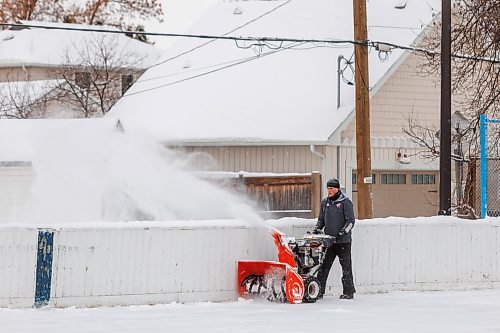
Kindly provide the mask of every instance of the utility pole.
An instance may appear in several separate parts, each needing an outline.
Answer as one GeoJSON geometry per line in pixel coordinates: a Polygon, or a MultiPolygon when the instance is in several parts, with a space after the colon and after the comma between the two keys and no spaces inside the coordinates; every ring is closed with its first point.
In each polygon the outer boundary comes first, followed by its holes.
{"type": "Polygon", "coordinates": [[[356,147],[357,169],[357,198],[358,214],[357,218],[362,219],[368,219],[372,217],[371,173],[370,116],[369,89],[367,30],[366,0],[353,0],[354,27],[355,53],[355,89],[356,100],[355,104],[356,112],[356,147]]]}
{"type": "Polygon", "coordinates": [[[440,133],[440,174],[439,203],[439,215],[451,215],[451,0],[442,0],[442,25],[441,48],[441,110],[440,133]]]}

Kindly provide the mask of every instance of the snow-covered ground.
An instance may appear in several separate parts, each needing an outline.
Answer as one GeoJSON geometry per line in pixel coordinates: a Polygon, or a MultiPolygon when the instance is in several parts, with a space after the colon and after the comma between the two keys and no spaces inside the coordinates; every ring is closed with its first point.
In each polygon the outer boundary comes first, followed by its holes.
{"type": "Polygon", "coordinates": [[[53,333],[66,332],[199,332],[288,332],[385,332],[455,332],[500,332],[500,290],[474,290],[472,291],[434,292],[397,292],[385,294],[359,294],[354,301],[340,300],[335,297],[327,297],[315,304],[306,304],[296,305],[271,303],[263,300],[241,300],[237,302],[181,304],[175,303],[165,305],[78,309],[74,308],[60,309],[49,308],[22,310],[16,309],[0,309],[0,332],[49,332],[53,333]]]}

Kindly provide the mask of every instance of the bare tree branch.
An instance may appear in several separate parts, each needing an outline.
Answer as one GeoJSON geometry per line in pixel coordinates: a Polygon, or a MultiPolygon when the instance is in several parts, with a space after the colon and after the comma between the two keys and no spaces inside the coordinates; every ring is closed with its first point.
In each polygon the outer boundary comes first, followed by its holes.
{"type": "Polygon", "coordinates": [[[54,78],[62,78],[64,84],[57,86],[59,99],[64,104],[79,112],[79,116],[85,118],[104,116],[122,95],[122,75],[133,75],[134,68],[138,68],[143,59],[125,48],[118,48],[117,36],[94,36],[91,40],[81,45],[73,45],[71,49],[67,49],[64,61],[66,64],[52,74],[54,78]]]}

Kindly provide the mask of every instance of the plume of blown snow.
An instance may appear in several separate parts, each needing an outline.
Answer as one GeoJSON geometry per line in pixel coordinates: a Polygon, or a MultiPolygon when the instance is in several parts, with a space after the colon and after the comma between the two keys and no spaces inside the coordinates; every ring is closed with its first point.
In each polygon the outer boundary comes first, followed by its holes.
{"type": "Polygon", "coordinates": [[[36,208],[34,218],[41,223],[57,223],[91,221],[124,221],[147,220],[152,221],[181,220],[236,219],[255,224],[261,220],[249,200],[245,196],[231,192],[199,177],[198,173],[191,167],[189,158],[154,141],[146,136],[107,130],[89,133],[69,133],[72,129],[61,129],[37,140],[38,153],[33,162],[36,177],[33,192],[36,208]]]}

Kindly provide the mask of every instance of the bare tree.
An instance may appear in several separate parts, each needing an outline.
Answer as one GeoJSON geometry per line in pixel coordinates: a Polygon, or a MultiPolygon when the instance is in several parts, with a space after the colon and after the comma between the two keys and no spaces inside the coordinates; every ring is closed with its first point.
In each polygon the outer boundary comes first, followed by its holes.
{"type": "MultiPolygon", "coordinates": [[[[477,135],[474,126],[470,124],[462,127],[455,125],[452,131],[452,159],[455,164],[455,175],[454,184],[452,192],[452,211],[462,216],[467,216],[475,219],[479,217],[475,207],[477,207],[477,152],[479,148],[477,144],[477,135]]],[[[407,118],[407,127],[403,128],[403,132],[414,142],[419,145],[420,149],[416,155],[418,155],[425,160],[433,161],[440,157],[440,152],[439,129],[435,126],[423,125],[414,114],[410,114],[407,118]]]]}
{"type": "Polygon", "coordinates": [[[140,67],[144,59],[130,48],[119,43],[119,36],[115,35],[91,34],[90,37],[73,43],[65,52],[64,58],[60,66],[53,68],[50,73],[50,80],[36,81],[19,81],[14,79],[0,84],[0,118],[16,118],[23,119],[32,118],[65,117],[84,118],[101,117],[106,114],[134,81],[141,72],[140,67]]]}
{"type": "MultiPolygon", "coordinates": [[[[463,97],[457,102],[457,106],[471,120],[477,118],[479,114],[487,114],[491,117],[500,117],[500,0],[455,0],[453,8],[452,33],[452,51],[454,55],[452,69],[454,95],[463,97]]],[[[435,27],[424,40],[424,47],[431,51],[440,53],[440,38],[441,24],[437,23],[435,27]]],[[[439,57],[428,54],[425,68],[430,73],[439,73],[440,67],[439,57]]],[[[477,127],[477,121],[472,125],[477,127]]]]}
{"type": "Polygon", "coordinates": [[[64,63],[60,68],[52,72],[53,78],[63,80],[62,84],[57,85],[59,101],[73,110],[77,110],[77,116],[82,118],[99,117],[105,115],[132,83],[139,67],[143,59],[126,48],[118,46],[118,36],[110,35],[93,35],[92,38],[79,45],[75,45],[66,51],[64,63]]]}
{"type": "MultiPolygon", "coordinates": [[[[454,99],[454,107],[470,122],[465,127],[453,129],[453,148],[452,157],[455,162],[456,173],[455,178],[456,183],[453,208],[458,212],[473,217],[479,217],[475,210],[477,194],[477,160],[479,153],[479,115],[486,114],[490,117],[500,118],[500,0],[456,0],[453,5],[452,32],[452,84],[454,99]]],[[[407,122],[408,126],[402,131],[422,148],[423,157],[429,159],[439,158],[439,139],[434,136],[438,129],[420,123],[411,115],[407,122]]],[[[419,67],[422,75],[433,75],[438,81],[440,70],[440,58],[434,54],[440,54],[441,28],[441,22],[436,21],[434,27],[428,31],[427,35],[422,42],[422,47],[432,52],[423,55],[423,65],[419,67]]],[[[500,132],[495,137],[491,138],[491,142],[500,142],[500,132]]]]}

